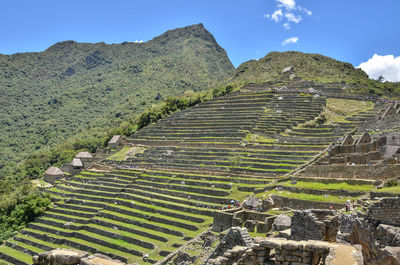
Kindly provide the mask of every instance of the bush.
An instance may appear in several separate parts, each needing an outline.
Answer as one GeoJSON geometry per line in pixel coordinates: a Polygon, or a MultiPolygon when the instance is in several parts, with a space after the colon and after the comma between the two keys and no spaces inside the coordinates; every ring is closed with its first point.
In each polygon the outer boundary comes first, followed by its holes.
{"type": "Polygon", "coordinates": [[[399,184],[398,180],[396,179],[391,179],[387,181],[386,181],[384,185],[386,187],[391,187],[398,186],[399,184]]]}
{"type": "Polygon", "coordinates": [[[29,182],[23,182],[20,186],[16,186],[15,190],[1,196],[0,205],[0,231],[1,235],[0,239],[4,240],[15,235],[15,232],[26,226],[26,224],[34,220],[38,216],[45,211],[50,204],[50,200],[49,195],[40,192],[30,186],[29,182]]]}

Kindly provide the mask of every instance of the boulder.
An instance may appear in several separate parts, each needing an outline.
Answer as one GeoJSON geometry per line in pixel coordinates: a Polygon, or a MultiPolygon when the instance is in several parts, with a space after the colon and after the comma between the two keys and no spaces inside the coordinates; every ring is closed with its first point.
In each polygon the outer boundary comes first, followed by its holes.
{"type": "Polygon", "coordinates": [[[82,259],[81,258],[80,265],[126,265],[126,263],[124,263],[118,260],[115,260],[107,256],[100,254],[95,254],[82,259]]]}
{"type": "Polygon", "coordinates": [[[271,197],[267,197],[269,198],[263,200],[262,203],[262,207],[264,211],[266,211],[270,209],[274,208],[274,202],[272,198],[271,197]]]}
{"type": "Polygon", "coordinates": [[[290,228],[291,226],[291,218],[289,215],[285,214],[281,214],[277,217],[276,217],[274,221],[272,226],[274,231],[282,231],[290,228]]]}
{"type": "Polygon", "coordinates": [[[79,264],[80,260],[83,258],[88,256],[88,253],[83,251],[67,249],[62,249],[58,248],[50,251],[41,253],[33,258],[34,264],[43,265],[72,265],[79,264]]]}
{"type": "Polygon", "coordinates": [[[362,247],[363,256],[365,265],[378,265],[382,264],[389,265],[400,265],[400,246],[385,246],[384,244],[396,242],[398,240],[393,240],[395,237],[391,240],[389,239],[379,240],[378,236],[387,235],[394,233],[396,233],[397,227],[385,227],[383,226],[378,229],[366,219],[357,218],[354,223],[352,232],[350,236],[350,244],[360,244],[362,247]]]}

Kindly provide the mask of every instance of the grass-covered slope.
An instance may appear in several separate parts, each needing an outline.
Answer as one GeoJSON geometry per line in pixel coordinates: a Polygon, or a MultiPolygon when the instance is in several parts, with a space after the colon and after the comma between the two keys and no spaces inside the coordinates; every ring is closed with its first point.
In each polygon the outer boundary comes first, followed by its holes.
{"type": "Polygon", "coordinates": [[[125,146],[99,163],[115,167],[111,172],[85,171],[69,179],[57,181],[54,186],[44,190],[51,197],[53,204],[17,234],[10,227],[7,232],[15,237],[6,239],[4,244],[0,246],[0,259],[23,265],[31,264],[31,255],[56,247],[74,248],[94,253],[99,252],[130,263],[153,264],[163,258],[189,240],[209,228],[217,210],[232,207],[232,200],[242,201],[246,196],[254,193],[262,199],[269,195],[289,200],[298,199],[321,204],[328,203],[340,208],[347,200],[355,200],[368,195],[368,191],[375,189],[375,182],[365,181],[358,185],[342,179],[326,181],[320,179],[298,178],[293,182],[289,173],[321,154],[335,140],[376,115],[376,109],[371,102],[332,98],[296,92],[250,91],[243,89],[227,95],[209,100],[176,112],[138,131],[127,139],[125,146]],[[341,106],[352,105],[351,112],[342,111],[341,106]],[[312,122],[325,115],[324,123],[312,122]]]}
{"type": "Polygon", "coordinates": [[[0,55],[0,117],[1,138],[0,143],[0,169],[8,162],[21,160],[34,151],[52,146],[63,141],[66,137],[80,133],[94,135],[120,123],[133,113],[140,112],[147,106],[171,95],[178,95],[187,90],[204,90],[233,76],[234,69],[225,52],[217,43],[214,38],[200,23],[199,24],[169,31],[145,43],[126,43],[109,45],[104,43],[79,43],[72,41],[59,42],[42,52],[8,55],[0,55]]]}
{"type": "Polygon", "coordinates": [[[345,82],[350,85],[353,85],[353,91],[368,92],[374,92],[380,94],[391,92],[400,92],[400,83],[396,83],[386,82],[382,83],[375,80],[369,79],[368,75],[362,70],[354,67],[351,63],[342,62],[329,57],[318,54],[313,54],[290,51],[288,52],[270,52],[264,57],[258,60],[252,60],[242,63],[236,70],[236,75],[235,79],[237,80],[255,83],[278,80],[282,77],[281,73],[284,68],[290,66],[294,66],[295,74],[305,80],[309,80],[326,83],[331,82],[345,82]]]}

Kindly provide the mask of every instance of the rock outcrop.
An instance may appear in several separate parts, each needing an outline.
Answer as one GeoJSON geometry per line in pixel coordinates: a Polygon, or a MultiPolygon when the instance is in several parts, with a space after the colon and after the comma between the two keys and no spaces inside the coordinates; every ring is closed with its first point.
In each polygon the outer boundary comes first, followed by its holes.
{"type": "Polygon", "coordinates": [[[42,253],[33,257],[33,261],[35,265],[125,265],[127,264],[120,261],[112,259],[107,256],[100,254],[89,255],[89,253],[83,251],[68,249],[55,249],[50,251],[42,253]]]}

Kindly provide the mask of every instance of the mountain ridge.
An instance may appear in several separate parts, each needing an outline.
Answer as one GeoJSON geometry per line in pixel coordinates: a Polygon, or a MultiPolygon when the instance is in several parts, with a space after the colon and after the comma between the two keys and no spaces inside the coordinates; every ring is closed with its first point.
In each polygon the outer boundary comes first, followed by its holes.
{"type": "Polygon", "coordinates": [[[0,91],[4,96],[0,101],[3,107],[0,111],[0,126],[5,130],[0,146],[0,168],[5,166],[5,161],[20,161],[30,153],[57,144],[72,135],[85,134],[91,128],[91,134],[97,135],[108,128],[118,125],[134,113],[143,111],[148,104],[156,103],[163,98],[181,94],[187,90],[202,91],[233,77],[234,68],[223,48],[218,45],[211,33],[206,30],[202,24],[193,25],[169,31],[143,43],[123,43],[119,44],[91,43],[79,43],[71,40],[54,44],[42,52],[20,53],[0,56],[0,81],[0,91]]]}

